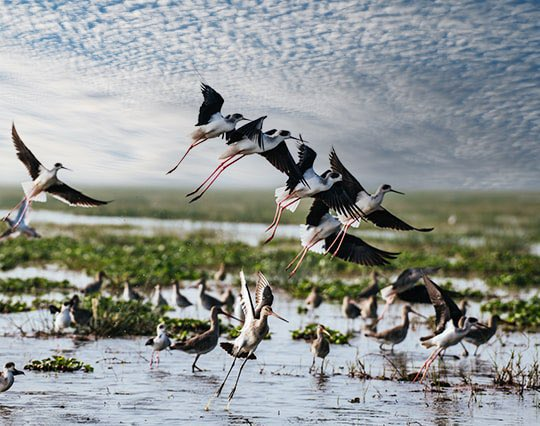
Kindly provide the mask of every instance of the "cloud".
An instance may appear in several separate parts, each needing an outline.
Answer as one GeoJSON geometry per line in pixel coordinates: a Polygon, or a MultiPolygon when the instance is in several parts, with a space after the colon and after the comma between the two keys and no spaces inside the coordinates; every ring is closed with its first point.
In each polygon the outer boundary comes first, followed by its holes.
{"type": "MultiPolygon", "coordinates": [[[[186,147],[202,99],[198,89],[199,73],[225,97],[224,112],[241,112],[250,118],[268,114],[267,127],[284,127],[309,139],[320,154],[316,168],[325,170],[327,153],[332,144],[361,182],[374,189],[381,181],[405,188],[539,188],[540,179],[540,85],[537,77],[540,66],[540,10],[534,2],[483,3],[472,1],[429,3],[400,1],[280,2],[231,1],[227,3],[158,1],[154,2],[37,2],[4,4],[0,24],[0,130],[0,163],[5,181],[26,180],[23,167],[16,161],[9,139],[9,126],[14,118],[22,137],[45,164],[61,161],[77,169],[71,178],[79,183],[164,184],[191,186],[202,180],[216,164],[223,142],[211,141],[197,149],[173,176],[163,175],[186,147]]],[[[223,174],[222,186],[278,186],[284,179],[260,158],[252,158],[223,174]]]]}

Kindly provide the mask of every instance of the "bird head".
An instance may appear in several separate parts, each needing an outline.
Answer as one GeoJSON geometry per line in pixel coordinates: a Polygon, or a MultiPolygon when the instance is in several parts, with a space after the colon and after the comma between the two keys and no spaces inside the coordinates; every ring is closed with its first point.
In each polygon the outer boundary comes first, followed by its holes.
{"type": "Polygon", "coordinates": [[[338,182],[342,180],[342,176],[341,174],[331,170],[326,170],[321,176],[321,178],[325,179],[329,182],[333,184],[333,183],[338,182]]]}
{"type": "Polygon", "coordinates": [[[241,114],[237,113],[233,113],[235,114],[229,115],[225,118],[227,118],[233,121],[235,124],[241,121],[250,121],[241,114]]]}
{"type": "Polygon", "coordinates": [[[13,362],[9,362],[5,364],[4,369],[10,372],[15,376],[16,375],[24,375],[25,373],[15,368],[15,364],[13,362]]]}
{"type": "Polygon", "coordinates": [[[322,324],[318,324],[317,329],[317,333],[318,335],[325,334],[329,337],[331,337],[331,335],[328,331],[322,324]]]}
{"type": "Polygon", "coordinates": [[[280,319],[285,322],[289,322],[289,321],[279,315],[272,310],[271,306],[267,305],[266,305],[262,308],[261,312],[261,316],[264,317],[270,316],[274,316],[280,319]]]}
{"type": "Polygon", "coordinates": [[[164,323],[160,323],[157,327],[157,334],[159,335],[166,332],[166,325],[164,323]]]}
{"type": "Polygon", "coordinates": [[[72,170],[64,166],[60,163],[55,163],[54,166],[54,170],[58,171],[58,170],[62,169],[66,169],[67,170],[72,171],[72,170]]]}
{"type": "Polygon", "coordinates": [[[381,193],[394,192],[399,194],[404,195],[404,193],[393,189],[390,184],[384,184],[380,186],[377,192],[381,193]]]}

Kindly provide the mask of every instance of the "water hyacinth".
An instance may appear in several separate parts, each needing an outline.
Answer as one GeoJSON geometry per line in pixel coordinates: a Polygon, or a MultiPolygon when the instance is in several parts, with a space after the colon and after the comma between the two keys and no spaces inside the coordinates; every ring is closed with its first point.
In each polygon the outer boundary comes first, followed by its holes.
{"type": "Polygon", "coordinates": [[[24,370],[29,370],[47,372],[73,372],[81,370],[86,373],[90,373],[95,370],[92,366],[74,358],[68,358],[61,356],[56,355],[42,360],[33,360],[24,366],[24,370]]]}

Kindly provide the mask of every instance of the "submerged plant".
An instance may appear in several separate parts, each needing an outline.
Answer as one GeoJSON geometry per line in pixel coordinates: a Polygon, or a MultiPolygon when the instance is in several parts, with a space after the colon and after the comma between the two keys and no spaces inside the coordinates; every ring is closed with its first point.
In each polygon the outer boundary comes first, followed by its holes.
{"type": "Polygon", "coordinates": [[[24,366],[24,370],[30,370],[46,372],[72,372],[81,370],[87,373],[93,372],[94,368],[90,364],[86,364],[81,361],[74,358],[68,358],[56,355],[42,360],[33,360],[24,366]]]}

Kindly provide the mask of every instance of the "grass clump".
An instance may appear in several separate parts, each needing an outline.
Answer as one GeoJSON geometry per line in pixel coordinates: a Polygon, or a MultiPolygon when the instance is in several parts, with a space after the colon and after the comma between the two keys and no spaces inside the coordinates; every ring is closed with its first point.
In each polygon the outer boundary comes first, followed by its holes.
{"type": "Polygon", "coordinates": [[[20,301],[13,301],[8,299],[6,300],[0,300],[0,314],[7,314],[25,312],[30,311],[32,308],[24,302],[20,301]]]}
{"type": "Polygon", "coordinates": [[[29,370],[47,372],[72,372],[81,370],[87,373],[93,372],[94,368],[90,364],[86,364],[81,361],[74,358],[68,358],[61,356],[55,356],[41,360],[33,360],[24,366],[24,370],[29,370]]]}
{"type": "Polygon", "coordinates": [[[482,305],[480,310],[483,312],[488,312],[494,315],[498,315],[502,317],[516,328],[520,330],[535,331],[540,329],[540,297],[534,296],[527,300],[517,299],[504,302],[500,300],[492,300],[482,305]]]}
{"type": "MultiPolygon", "coordinates": [[[[310,323],[303,328],[291,331],[292,339],[295,340],[302,340],[310,341],[316,339],[316,332],[318,324],[314,323],[310,323]]],[[[324,327],[328,332],[331,335],[327,337],[330,343],[339,345],[348,344],[350,338],[352,338],[352,334],[348,333],[344,334],[336,330],[324,327]]]]}

